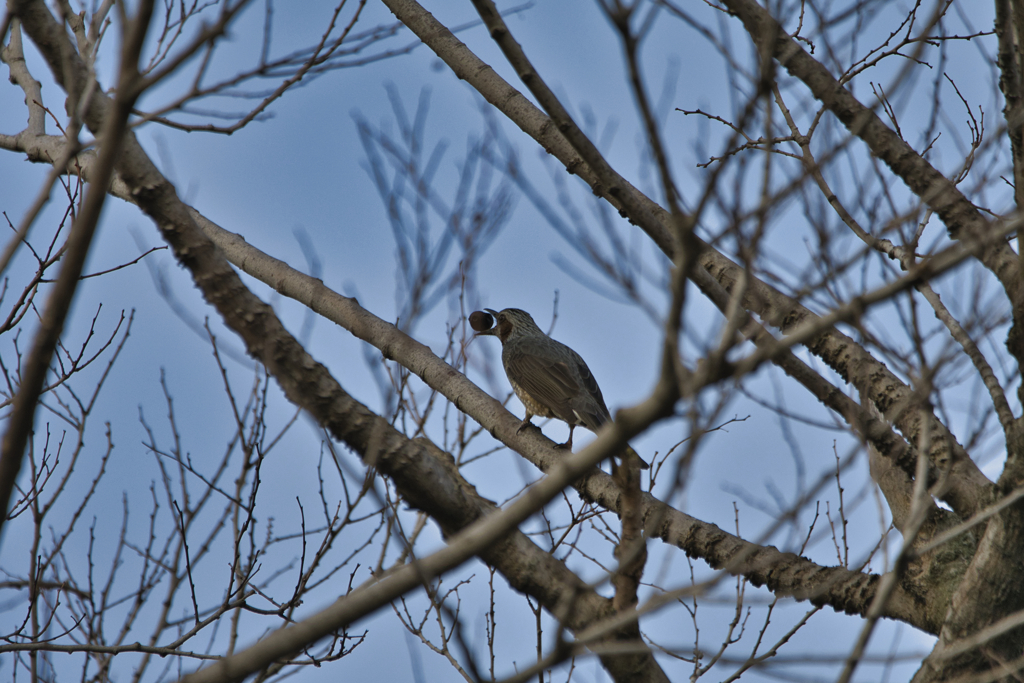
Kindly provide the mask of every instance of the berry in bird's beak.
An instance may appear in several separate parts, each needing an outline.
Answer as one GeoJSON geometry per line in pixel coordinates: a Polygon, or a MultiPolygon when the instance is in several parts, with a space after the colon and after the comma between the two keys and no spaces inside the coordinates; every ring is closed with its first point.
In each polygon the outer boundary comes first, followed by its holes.
{"type": "Polygon", "coordinates": [[[479,334],[494,334],[493,326],[494,322],[493,316],[489,313],[482,311],[475,311],[469,315],[470,327],[479,334]]]}

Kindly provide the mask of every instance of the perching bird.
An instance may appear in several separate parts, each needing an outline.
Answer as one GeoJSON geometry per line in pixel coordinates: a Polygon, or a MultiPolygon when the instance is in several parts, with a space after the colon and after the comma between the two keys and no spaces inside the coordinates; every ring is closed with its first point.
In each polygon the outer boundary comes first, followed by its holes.
{"type": "MultiPolygon", "coordinates": [[[[580,425],[594,432],[612,420],[598,384],[583,359],[569,347],[551,338],[540,329],[529,314],[519,309],[510,308],[497,312],[491,309],[483,309],[496,318],[494,327],[478,330],[478,335],[489,335],[498,337],[502,344],[502,361],[508,380],[527,412],[518,431],[530,425],[534,416],[557,418],[567,423],[570,431],[568,440],[559,446],[571,450],[573,430],[580,425]]],[[[649,465],[627,446],[627,454],[637,457],[641,469],[648,469],[649,465]]],[[[473,327],[489,327],[489,320],[484,324],[479,319],[471,320],[473,327]]]]}

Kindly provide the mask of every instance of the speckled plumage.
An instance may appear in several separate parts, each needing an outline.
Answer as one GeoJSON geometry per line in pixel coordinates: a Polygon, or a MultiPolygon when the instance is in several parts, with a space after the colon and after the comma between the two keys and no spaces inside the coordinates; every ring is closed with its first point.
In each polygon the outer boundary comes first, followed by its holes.
{"type": "MultiPolygon", "coordinates": [[[[502,362],[511,386],[526,409],[526,414],[519,429],[525,428],[534,416],[557,418],[567,423],[570,429],[569,439],[562,447],[571,449],[573,431],[577,425],[595,432],[612,419],[596,380],[581,356],[569,347],[551,338],[540,329],[529,314],[519,309],[510,308],[499,311],[484,309],[496,318],[495,326],[478,334],[498,337],[502,344],[502,362]]],[[[645,469],[649,466],[637,456],[641,467],[645,469]]],[[[630,447],[627,452],[636,455],[630,447]]]]}

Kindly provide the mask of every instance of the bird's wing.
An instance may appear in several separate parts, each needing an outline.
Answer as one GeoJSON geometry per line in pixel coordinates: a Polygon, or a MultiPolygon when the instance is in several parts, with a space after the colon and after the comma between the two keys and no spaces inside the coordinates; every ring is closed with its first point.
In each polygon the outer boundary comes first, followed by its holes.
{"type": "Polygon", "coordinates": [[[514,353],[507,358],[506,369],[509,377],[533,398],[550,409],[558,418],[570,424],[578,424],[594,431],[608,421],[610,417],[597,382],[581,357],[570,349],[564,347],[568,353],[556,357],[547,354],[527,353],[514,353]]]}
{"type": "Polygon", "coordinates": [[[585,394],[578,396],[574,404],[574,411],[582,425],[592,431],[596,431],[604,424],[611,421],[610,414],[604,401],[602,393],[593,375],[584,361],[577,353],[571,352],[576,362],[576,367],[584,387],[585,394]]]}
{"type": "Polygon", "coordinates": [[[566,362],[556,360],[546,356],[527,353],[514,353],[509,356],[506,362],[506,370],[510,380],[521,387],[531,398],[550,409],[555,416],[570,424],[576,424],[578,421],[572,407],[572,400],[581,390],[566,362]]]}

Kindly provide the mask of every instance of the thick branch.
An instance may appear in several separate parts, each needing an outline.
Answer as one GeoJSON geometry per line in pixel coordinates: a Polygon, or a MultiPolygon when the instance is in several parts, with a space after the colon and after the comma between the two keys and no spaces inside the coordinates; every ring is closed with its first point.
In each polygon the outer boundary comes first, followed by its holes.
{"type": "Polygon", "coordinates": [[[1005,120],[1012,153],[1015,196],[1018,209],[1024,208],[1024,74],[1021,46],[1018,41],[1019,31],[1024,20],[1019,2],[1015,7],[1011,0],[995,0],[995,28],[999,45],[997,62],[1000,72],[999,85],[1005,99],[1003,114],[1005,120]]]}
{"type": "Polygon", "coordinates": [[[943,622],[938,643],[913,679],[917,683],[949,680],[989,670],[999,673],[993,680],[1017,680],[1020,676],[1009,677],[1003,663],[1017,663],[1009,670],[1019,670],[1024,632],[1019,619],[1008,628],[987,635],[988,627],[1024,611],[1024,601],[1020,589],[1021,564],[1020,549],[1024,544],[1024,505],[1020,501],[1004,509],[988,521],[974,558],[952,597],[950,608],[943,622]]]}

